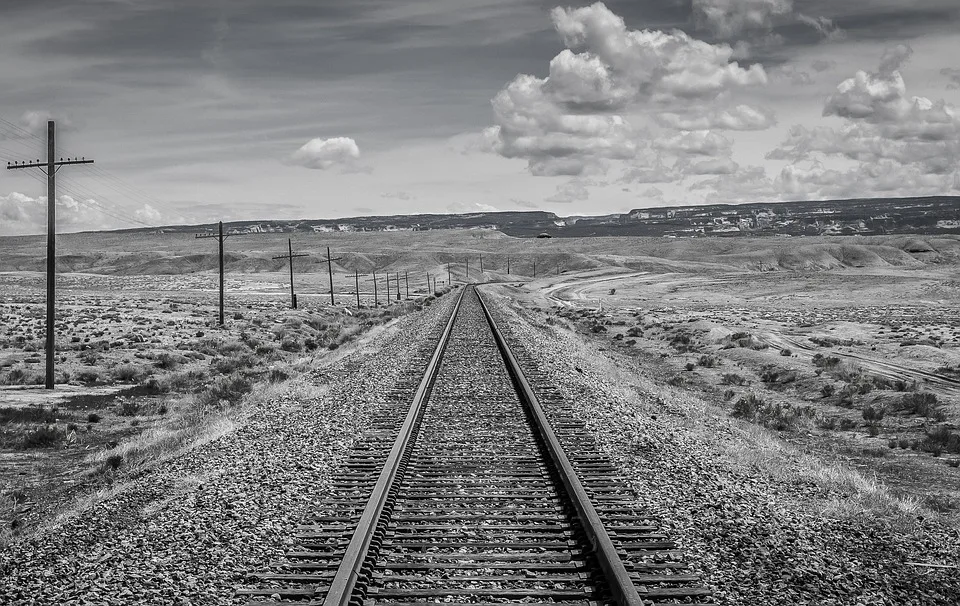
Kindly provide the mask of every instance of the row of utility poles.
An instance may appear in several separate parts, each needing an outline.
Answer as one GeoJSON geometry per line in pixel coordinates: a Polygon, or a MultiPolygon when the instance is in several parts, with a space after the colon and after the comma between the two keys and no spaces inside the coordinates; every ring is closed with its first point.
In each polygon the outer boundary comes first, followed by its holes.
{"type": "MultiPolygon", "coordinates": [[[[56,174],[63,166],[93,164],[95,160],[83,158],[56,158],[56,126],[55,121],[49,120],[47,126],[47,160],[7,162],[7,170],[38,168],[47,176],[46,300],[45,353],[45,389],[54,389],[55,379],[56,273],[56,174]]],[[[219,324],[224,325],[224,242],[226,238],[242,234],[238,232],[224,232],[223,223],[219,221],[217,233],[199,234],[195,238],[217,238],[219,257],[219,324]]],[[[287,254],[273,257],[275,259],[288,259],[290,275],[291,305],[296,309],[297,300],[294,288],[293,258],[308,256],[304,253],[294,254],[289,238],[287,254]]],[[[335,294],[333,284],[332,262],[342,258],[331,258],[328,246],[326,260],[329,281],[331,304],[335,304],[335,294]]],[[[435,292],[437,288],[437,278],[426,273],[427,292],[435,292]]],[[[373,275],[374,305],[380,305],[375,271],[373,275]]],[[[355,271],[357,305],[360,306],[360,274],[355,271]]],[[[400,300],[400,275],[398,271],[395,278],[396,298],[400,300]]],[[[390,276],[386,273],[387,303],[390,297],[390,276]]],[[[405,271],[404,278],[407,297],[409,298],[409,276],[405,271]]],[[[452,284],[452,271],[448,263],[448,284],[452,284]]],[[[510,258],[507,256],[507,275],[511,272],[510,258]]],[[[469,260],[466,264],[466,275],[469,280],[469,260]]],[[[483,272],[483,260],[480,254],[480,271],[483,272]]],[[[534,276],[536,276],[536,261],[534,261],[534,276]]],[[[557,266],[558,275],[561,269],[557,266]]]]}
{"type": "MultiPolygon", "coordinates": [[[[224,241],[227,237],[246,234],[249,232],[224,232],[221,220],[216,233],[195,235],[196,239],[211,238],[218,238],[219,276],[219,325],[223,326],[225,322],[224,301],[224,241]]],[[[272,257],[273,260],[286,259],[289,265],[291,308],[298,309],[298,300],[294,284],[294,272],[293,259],[307,257],[308,253],[293,253],[292,239],[288,238],[288,249],[286,253],[272,257]]],[[[330,301],[331,305],[336,305],[332,268],[333,261],[340,261],[343,257],[331,257],[330,247],[326,247],[326,259],[320,261],[327,264],[330,301]]],[[[374,299],[374,306],[379,306],[379,295],[376,270],[371,273],[374,299]]],[[[437,278],[426,272],[427,292],[437,292],[437,278]]],[[[360,289],[360,273],[355,270],[355,292],[357,308],[361,308],[360,289]]],[[[391,293],[389,273],[385,273],[386,293],[385,301],[389,304],[391,293]]],[[[400,273],[395,273],[396,300],[401,300],[400,285],[400,273]]],[[[453,269],[451,263],[447,263],[447,284],[453,284],[453,269]]],[[[409,273],[403,272],[407,299],[409,299],[409,273]]],[[[469,281],[469,257],[464,261],[465,269],[465,279],[469,281]]],[[[511,274],[511,258],[507,255],[506,260],[507,275],[511,274]]],[[[537,260],[533,259],[533,277],[537,278],[537,260]]],[[[479,253],[480,272],[484,272],[483,257],[479,253]]],[[[561,274],[561,267],[559,263],[555,266],[557,275],[561,274]]]]}

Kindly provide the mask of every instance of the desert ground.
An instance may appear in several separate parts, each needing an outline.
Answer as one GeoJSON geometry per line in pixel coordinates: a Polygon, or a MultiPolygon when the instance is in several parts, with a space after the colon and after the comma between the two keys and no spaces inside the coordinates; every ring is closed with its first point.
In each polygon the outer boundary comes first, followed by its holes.
{"type": "MultiPolygon", "coordinates": [[[[491,230],[463,231],[293,234],[252,234],[226,240],[226,326],[216,326],[216,242],[182,234],[114,233],[63,235],[59,241],[57,390],[43,391],[43,240],[38,237],[0,238],[0,512],[6,542],[19,540],[64,511],[91,506],[98,491],[242,427],[247,416],[305,373],[318,369],[380,326],[427,305],[441,293],[453,282],[488,282],[537,327],[576,336],[603,358],[631,361],[650,391],[689,396],[716,415],[760,433],[782,456],[809,457],[869,484],[870,494],[883,494],[891,516],[937,520],[956,529],[960,524],[960,280],[960,237],[634,238],[516,239],[491,230]],[[308,257],[294,261],[300,309],[290,310],[288,265],[271,257],[286,253],[287,238],[308,257]],[[325,247],[332,249],[336,304],[330,305],[325,247]],[[387,273],[391,279],[389,303],[385,295],[387,273]],[[374,307],[373,271],[378,281],[374,307]]],[[[862,516],[864,502],[837,494],[822,516],[862,516]]],[[[764,453],[742,447],[738,456],[751,461],[764,453]]]]}

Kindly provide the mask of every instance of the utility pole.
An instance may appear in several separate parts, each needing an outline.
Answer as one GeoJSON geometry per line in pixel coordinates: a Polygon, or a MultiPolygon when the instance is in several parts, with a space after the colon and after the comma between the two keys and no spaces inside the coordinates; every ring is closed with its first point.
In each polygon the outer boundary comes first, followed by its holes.
{"type": "Polygon", "coordinates": [[[223,222],[218,222],[218,233],[214,234],[198,234],[194,237],[198,239],[213,238],[217,238],[219,243],[219,325],[224,326],[224,239],[231,236],[242,235],[239,233],[223,233],[223,222]]]}
{"type": "Polygon", "coordinates": [[[373,272],[373,285],[375,301],[375,307],[378,307],[378,294],[377,287],[376,274],[374,269],[373,272]]]}
{"type": "Polygon", "coordinates": [[[84,164],[93,164],[93,160],[71,158],[55,160],[55,121],[49,120],[47,126],[47,162],[42,162],[38,159],[34,162],[7,162],[7,169],[40,168],[47,176],[47,213],[46,294],[45,389],[54,389],[55,322],[55,307],[56,291],[55,284],[56,266],[56,174],[63,165],[84,164]]]}
{"type": "Polygon", "coordinates": [[[467,258],[465,264],[465,282],[469,282],[469,258],[467,258]]]}
{"type": "Polygon", "coordinates": [[[479,256],[479,260],[480,272],[483,273],[483,264],[482,253],[480,253],[479,256]]]}
{"type": "Polygon", "coordinates": [[[399,272],[396,272],[396,281],[395,279],[397,295],[396,297],[397,301],[400,301],[401,299],[400,287],[399,283],[400,281],[400,277],[399,272]]]}
{"type": "Polygon", "coordinates": [[[429,296],[430,292],[431,283],[430,279],[430,275],[429,272],[426,272],[426,279],[427,285],[426,292],[426,296],[429,296]]]}
{"type": "Polygon", "coordinates": [[[330,254],[330,248],[326,247],[327,252],[326,257],[327,255],[326,261],[328,269],[330,292],[331,305],[335,305],[332,272],[332,261],[342,260],[342,257],[339,257],[331,259],[330,254]]]}
{"type": "Polygon", "coordinates": [[[358,270],[355,270],[355,285],[356,291],[357,307],[359,310],[361,306],[359,288],[359,275],[358,270]]]}
{"type": "Polygon", "coordinates": [[[510,275],[510,258],[508,254],[507,259],[507,274],[510,275]]]}
{"type": "Polygon", "coordinates": [[[536,278],[537,276],[537,267],[536,258],[534,258],[533,263],[533,277],[536,278]]]}
{"type": "Polygon", "coordinates": [[[389,272],[385,272],[386,282],[386,303],[389,307],[390,303],[390,291],[389,276],[389,272]]]}
{"type": "Polygon", "coordinates": [[[294,254],[292,251],[292,243],[290,238],[288,238],[288,252],[286,255],[282,255],[271,257],[275,260],[282,259],[289,259],[290,286],[291,302],[292,309],[297,309],[297,298],[294,289],[294,283],[293,260],[294,258],[305,257],[309,255],[302,253],[294,254]]]}
{"type": "Polygon", "coordinates": [[[409,290],[409,280],[408,271],[405,270],[404,278],[405,280],[405,290],[406,298],[408,301],[410,297],[409,290]]]}
{"type": "Polygon", "coordinates": [[[450,263],[447,264],[448,278],[448,283],[452,283],[452,276],[451,272],[450,263]]]}

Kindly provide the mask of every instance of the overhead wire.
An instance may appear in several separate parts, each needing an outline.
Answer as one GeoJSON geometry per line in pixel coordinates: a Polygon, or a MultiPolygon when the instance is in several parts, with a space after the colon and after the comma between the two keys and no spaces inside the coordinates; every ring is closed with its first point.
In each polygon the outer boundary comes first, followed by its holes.
{"type": "MultiPolygon", "coordinates": [[[[109,171],[95,165],[78,165],[72,169],[87,169],[80,172],[96,182],[96,193],[79,183],[77,179],[60,176],[58,189],[109,216],[127,223],[150,227],[154,226],[137,218],[122,204],[103,192],[101,188],[106,188],[120,196],[157,209],[176,212],[171,206],[137,188],[109,171]],[[110,203],[116,208],[109,208],[99,203],[97,199],[110,203]]],[[[32,139],[42,144],[46,143],[40,136],[0,116],[0,140],[13,142],[27,149],[23,152],[18,152],[5,146],[0,148],[10,158],[3,158],[12,161],[35,154],[36,148],[25,141],[32,139]]],[[[58,157],[71,157],[75,156],[57,144],[54,150],[58,157]]],[[[41,183],[44,179],[37,177],[41,183]]]]}

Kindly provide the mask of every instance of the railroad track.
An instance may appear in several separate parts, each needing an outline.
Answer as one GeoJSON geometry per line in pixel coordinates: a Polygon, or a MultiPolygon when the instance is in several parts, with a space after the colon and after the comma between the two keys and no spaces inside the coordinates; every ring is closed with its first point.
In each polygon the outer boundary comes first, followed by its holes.
{"type": "Polygon", "coordinates": [[[255,575],[257,587],[239,590],[257,605],[300,603],[334,606],[419,606],[425,604],[561,603],[571,606],[607,603],[632,604],[705,603],[709,594],[685,568],[680,552],[634,502],[634,496],[582,427],[563,411],[564,404],[551,398],[546,413],[474,287],[463,290],[434,350],[432,343],[414,364],[424,373],[394,391],[318,503],[314,516],[296,531],[298,546],[268,573],[255,575]]]}

